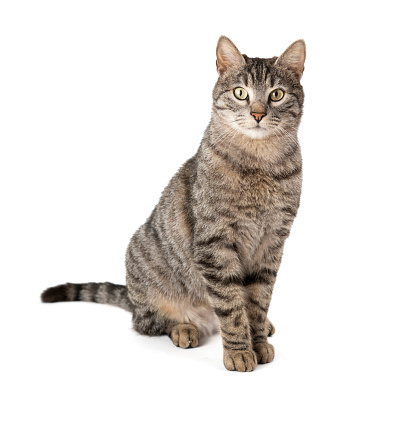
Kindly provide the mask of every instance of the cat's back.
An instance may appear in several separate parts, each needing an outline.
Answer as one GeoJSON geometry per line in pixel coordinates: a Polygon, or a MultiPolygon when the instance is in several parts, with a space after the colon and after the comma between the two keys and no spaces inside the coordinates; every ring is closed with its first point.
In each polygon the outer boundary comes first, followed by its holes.
{"type": "Polygon", "coordinates": [[[194,280],[196,276],[193,266],[192,246],[194,227],[194,217],[192,209],[192,194],[196,178],[196,156],[192,156],[177,172],[170,181],[164,190],[157,205],[145,223],[136,232],[132,238],[128,247],[126,257],[126,264],[129,277],[134,279],[127,281],[131,291],[133,286],[147,283],[170,295],[185,295],[195,288],[194,280]]]}

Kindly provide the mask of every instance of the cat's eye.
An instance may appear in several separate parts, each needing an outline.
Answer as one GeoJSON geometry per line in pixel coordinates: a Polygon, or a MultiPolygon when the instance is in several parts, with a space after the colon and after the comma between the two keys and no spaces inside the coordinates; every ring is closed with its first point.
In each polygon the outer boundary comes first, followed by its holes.
{"type": "Polygon", "coordinates": [[[284,94],[284,91],[280,89],[276,89],[271,92],[270,97],[272,101],[279,101],[283,98],[284,94]]]}
{"type": "Polygon", "coordinates": [[[248,93],[247,92],[244,88],[240,87],[239,87],[235,89],[234,92],[235,97],[240,100],[244,100],[248,97],[248,93]]]}

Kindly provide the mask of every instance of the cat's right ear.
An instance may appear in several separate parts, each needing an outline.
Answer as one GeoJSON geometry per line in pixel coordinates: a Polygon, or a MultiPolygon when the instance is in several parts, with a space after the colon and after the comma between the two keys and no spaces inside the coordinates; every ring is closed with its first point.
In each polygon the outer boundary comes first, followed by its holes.
{"type": "Polygon", "coordinates": [[[216,59],[217,71],[221,77],[225,72],[231,68],[238,68],[245,65],[245,60],[237,48],[230,39],[224,36],[221,36],[218,41],[216,50],[217,60],[216,59]]]}

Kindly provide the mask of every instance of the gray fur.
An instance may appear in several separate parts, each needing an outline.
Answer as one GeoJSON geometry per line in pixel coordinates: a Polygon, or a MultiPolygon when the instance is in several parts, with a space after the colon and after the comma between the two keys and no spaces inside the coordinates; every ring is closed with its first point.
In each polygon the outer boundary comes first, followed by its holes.
{"type": "Polygon", "coordinates": [[[186,162],[171,180],[149,218],[132,237],[126,255],[126,280],[128,297],[123,290],[115,290],[110,283],[97,290],[94,284],[82,285],[76,293],[72,284],[49,289],[42,296],[59,300],[88,300],[115,304],[133,312],[133,327],[140,333],[150,335],[168,334],[177,346],[192,347],[198,344],[200,332],[209,333],[220,328],[224,349],[224,364],[229,370],[252,371],[258,363],[269,363],[274,357],[273,347],[267,343],[267,336],[275,330],[266,317],[284,246],[299,205],[302,179],[302,163],[297,133],[302,113],[304,96],[300,80],[303,70],[305,48],[302,40],[293,44],[278,58],[267,59],[251,58],[241,54],[227,37],[221,37],[217,47],[217,67],[220,75],[213,92],[212,116],[196,155],[186,162]],[[269,99],[269,93],[277,87],[285,92],[284,99],[275,103],[269,99]],[[247,100],[239,100],[233,95],[236,87],[244,87],[249,95],[247,100]],[[266,114],[260,122],[254,119],[253,112],[266,114]]]}
{"type": "Polygon", "coordinates": [[[49,303],[64,301],[82,301],[113,305],[124,309],[133,313],[134,306],[128,296],[126,286],[117,285],[107,282],[103,283],[93,283],[75,284],[69,283],[49,288],[44,291],[41,296],[42,302],[49,303]]]}

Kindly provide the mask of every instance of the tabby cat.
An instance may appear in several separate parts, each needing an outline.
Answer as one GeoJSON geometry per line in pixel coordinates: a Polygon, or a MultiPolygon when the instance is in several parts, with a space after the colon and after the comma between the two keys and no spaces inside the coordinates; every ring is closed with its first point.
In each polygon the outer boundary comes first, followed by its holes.
{"type": "Polygon", "coordinates": [[[108,283],[64,284],[44,290],[42,302],[87,301],[116,305],[133,313],[133,327],[137,332],[153,336],[167,334],[176,346],[183,348],[197,347],[202,333],[208,334],[220,330],[223,343],[225,367],[229,370],[252,371],[257,365],[272,362],[275,351],[266,338],[275,332],[267,314],[285,243],[299,206],[302,178],[302,162],[297,133],[302,113],[304,95],[300,80],[304,69],[305,43],[299,40],[290,45],[281,56],[268,59],[250,58],[242,54],[227,37],[221,35],[216,48],[218,79],[213,91],[212,116],[197,153],[182,166],[169,183],[148,220],[135,232],[126,253],[127,286],[108,283]]]}

